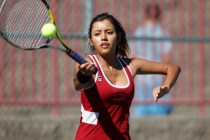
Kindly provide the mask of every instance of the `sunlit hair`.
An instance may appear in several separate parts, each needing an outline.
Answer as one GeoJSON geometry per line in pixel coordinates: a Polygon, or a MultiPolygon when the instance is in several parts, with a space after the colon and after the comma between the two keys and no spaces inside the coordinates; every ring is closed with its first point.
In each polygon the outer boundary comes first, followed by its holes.
{"type": "MultiPolygon", "coordinates": [[[[127,58],[130,52],[130,51],[127,41],[126,37],[126,33],[121,24],[118,20],[111,15],[110,15],[107,13],[104,13],[100,14],[93,18],[90,24],[90,26],[88,32],[88,37],[91,38],[92,38],[91,34],[93,26],[94,23],[99,21],[108,20],[112,23],[116,31],[117,37],[117,43],[116,52],[116,56],[126,57],[127,58]]],[[[93,53],[94,52],[94,48],[92,47],[91,46],[90,49],[93,53]]],[[[90,46],[90,44],[88,45],[90,46]]]]}

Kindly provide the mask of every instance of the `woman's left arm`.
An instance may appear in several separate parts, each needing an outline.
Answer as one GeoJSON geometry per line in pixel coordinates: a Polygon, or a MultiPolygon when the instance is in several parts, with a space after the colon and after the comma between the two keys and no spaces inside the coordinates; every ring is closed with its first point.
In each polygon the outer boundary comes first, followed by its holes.
{"type": "Polygon", "coordinates": [[[159,74],[166,75],[166,77],[164,83],[158,87],[156,87],[153,91],[153,96],[155,101],[156,101],[160,98],[164,96],[164,95],[168,93],[173,86],[177,79],[181,70],[180,66],[176,64],[167,63],[157,62],[147,60],[138,58],[134,58],[131,63],[133,65],[130,65],[132,70],[135,75],[140,74],[159,74]]]}

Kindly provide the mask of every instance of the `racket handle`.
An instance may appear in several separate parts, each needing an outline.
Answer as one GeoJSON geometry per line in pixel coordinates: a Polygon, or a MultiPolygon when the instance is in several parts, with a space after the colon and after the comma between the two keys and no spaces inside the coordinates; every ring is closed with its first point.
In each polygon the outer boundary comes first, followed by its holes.
{"type": "MultiPolygon", "coordinates": [[[[74,51],[72,50],[68,53],[67,53],[70,57],[80,64],[83,64],[87,62],[86,60],[77,53],[74,51]]],[[[98,70],[96,66],[94,69],[94,74],[96,74],[98,70]]]]}

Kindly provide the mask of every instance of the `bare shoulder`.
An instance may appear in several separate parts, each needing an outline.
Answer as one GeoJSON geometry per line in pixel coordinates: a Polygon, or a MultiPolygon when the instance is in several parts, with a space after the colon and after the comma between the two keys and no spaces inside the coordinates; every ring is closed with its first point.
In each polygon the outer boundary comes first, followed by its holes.
{"type": "Polygon", "coordinates": [[[133,76],[135,76],[138,70],[139,69],[140,69],[142,62],[143,64],[145,60],[146,62],[146,60],[139,58],[123,58],[124,62],[128,65],[133,74],[133,76]]]}
{"type": "Polygon", "coordinates": [[[129,65],[131,63],[132,59],[133,58],[120,58],[127,64],[125,65],[129,65]]]}

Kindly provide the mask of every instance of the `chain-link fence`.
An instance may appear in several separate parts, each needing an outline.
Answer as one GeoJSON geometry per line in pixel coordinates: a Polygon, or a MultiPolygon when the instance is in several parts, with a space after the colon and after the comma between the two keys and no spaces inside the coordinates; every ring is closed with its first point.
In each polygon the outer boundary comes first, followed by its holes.
{"type": "MultiPolygon", "coordinates": [[[[170,41],[173,45],[173,51],[171,54],[172,61],[181,65],[182,71],[180,76],[176,84],[173,89],[173,98],[165,103],[169,104],[182,105],[193,105],[200,106],[201,113],[204,113],[204,108],[210,101],[210,97],[208,94],[210,90],[208,86],[210,83],[208,67],[209,68],[208,56],[210,39],[209,36],[209,26],[210,22],[208,8],[210,5],[210,1],[206,0],[133,0],[109,0],[105,1],[93,0],[53,0],[48,2],[50,2],[58,29],[62,34],[68,44],[82,55],[86,53],[87,49],[87,36],[88,26],[92,17],[102,12],[107,12],[114,15],[122,24],[126,31],[131,50],[134,48],[133,43],[140,41],[150,40],[152,42],[159,42],[170,41]],[[160,19],[160,25],[169,32],[170,36],[156,37],[134,36],[135,31],[145,20],[144,11],[146,3],[158,3],[162,11],[162,15],[160,19]]],[[[19,105],[23,104],[34,105],[52,105],[56,114],[60,105],[63,106],[79,105],[80,95],[74,89],[72,81],[73,69],[74,62],[66,56],[53,50],[48,50],[30,51],[26,52],[9,46],[3,39],[0,39],[1,48],[0,55],[0,104],[11,105],[19,105]]],[[[51,44],[59,46],[59,43],[54,42],[51,44]]],[[[146,103],[144,100],[137,103],[146,103]]]]}
{"type": "MultiPolygon", "coordinates": [[[[210,18],[208,10],[210,6],[210,0],[103,0],[48,0],[52,8],[56,23],[59,31],[65,39],[64,41],[76,51],[83,55],[87,52],[87,34],[89,23],[94,16],[102,12],[107,12],[114,15],[122,24],[126,31],[130,47],[132,51],[131,56],[136,55],[137,50],[146,51],[145,43],[156,44],[162,44],[169,41],[172,47],[170,53],[167,55],[171,62],[179,64],[182,70],[178,80],[171,91],[169,100],[160,100],[160,104],[172,105],[176,108],[185,108],[180,112],[171,115],[175,117],[147,117],[134,119],[131,117],[131,126],[130,133],[133,140],[145,139],[146,140],[156,139],[169,140],[167,139],[176,140],[191,139],[193,140],[209,138],[209,114],[207,109],[210,102],[210,86],[209,55],[210,31],[209,33],[210,18]],[[146,19],[144,10],[145,10],[147,3],[158,3],[162,11],[159,24],[168,32],[169,36],[148,36],[136,34],[136,29],[145,23],[146,19]],[[199,112],[207,118],[195,117],[199,112]],[[183,117],[176,117],[176,114],[183,117]],[[138,43],[143,45],[137,46],[138,43]]],[[[0,107],[0,139],[5,140],[43,140],[65,140],[74,139],[79,122],[80,108],[80,96],[79,92],[75,91],[72,80],[73,74],[74,61],[62,53],[52,50],[45,49],[34,51],[23,51],[12,47],[0,37],[0,107]],[[61,111],[60,117],[53,117],[61,111]],[[53,110],[53,115],[50,114],[53,110]]],[[[150,100],[145,100],[134,98],[133,105],[141,105],[154,103],[150,100]]],[[[166,49],[155,47],[149,55],[154,61],[160,61],[154,57],[155,53],[166,49]]],[[[144,93],[145,83],[140,83],[135,85],[144,90],[140,93],[144,93]]],[[[55,46],[59,46],[59,42],[53,41],[51,44],[55,46]]],[[[147,58],[144,52],[140,57],[147,58]]],[[[139,79],[144,79],[142,75],[139,79]]],[[[158,80],[154,77],[153,81],[158,80]]],[[[134,94],[140,94],[139,91],[134,94]]]]}

